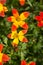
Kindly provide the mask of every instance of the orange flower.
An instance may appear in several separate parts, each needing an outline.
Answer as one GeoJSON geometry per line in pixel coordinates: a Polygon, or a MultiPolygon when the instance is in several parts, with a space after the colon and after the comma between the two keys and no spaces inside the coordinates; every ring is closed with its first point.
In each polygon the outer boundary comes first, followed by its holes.
{"type": "Polygon", "coordinates": [[[7,37],[11,39],[13,39],[12,45],[14,45],[12,46],[18,45],[20,39],[21,42],[28,42],[27,38],[23,35],[27,33],[27,30],[21,30],[18,34],[16,29],[16,31],[12,31],[12,33],[10,35],[9,33],[7,37]]]}
{"type": "Polygon", "coordinates": [[[3,5],[5,3],[4,0],[1,0],[0,3],[0,16],[3,17],[5,16],[5,12],[9,11],[8,10],[7,7],[3,5]]]}
{"type": "Polygon", "coordinates": [[[4,45],[0,44],[0,65],[3,65],[3,62],[5,62],[9,61],[10,58],[5,54],[1,53],[3,48],[3,46],[4,45]]]}
{"type": "Polygon", "coordinates": [[[15,31],[19,26],[23,28],[23,29],[27,29],[28,31],[28,26],[26,22],[25,23],[25,19],[27,19],[27,17],[31,14],[28,12],[24,12],[19,15],[18,11],[16,10],[18,9],[12,9],[12,14],[14,15],[7,18],[8,21],[13,23],[12,28],[11,28],[13,32],[13,28],[15,31]]]}
{"type": "Polygon", "coordinates": [[[24,6],[25,2],[25,0],[19,0],[21,6],[24,6]]]}

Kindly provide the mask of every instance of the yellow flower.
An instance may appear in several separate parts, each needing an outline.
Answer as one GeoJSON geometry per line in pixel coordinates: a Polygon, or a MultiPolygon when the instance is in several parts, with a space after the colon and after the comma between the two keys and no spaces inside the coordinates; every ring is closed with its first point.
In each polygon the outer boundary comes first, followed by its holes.
{"type": "Polygon", "coordinates": [[[24,42],[28,42],[27,38],[23,35],[27,33],[27,30],[21,30],[18,34],[17,29],[16,31],[12,31],[12,33],[10,34],[8,34],[8,38],[14,39],[13,40],[12,44],[13,46],[18,45],[19,41],[24,42]]]}
{"type": "Polygon", "coordinates": [[[12,14],[14,15],[7,18],[7,19],[9,22],[13,22],[13,26],[16,26],[18,29],[19,26],[25,29],[28,29],[28,26],[26,22],[25,23],[25,19],[27,19],[27,17],[31,14],[28,12],[23,12],[19,15],[18,11],[16,9],[12,9],[12,14]]]}

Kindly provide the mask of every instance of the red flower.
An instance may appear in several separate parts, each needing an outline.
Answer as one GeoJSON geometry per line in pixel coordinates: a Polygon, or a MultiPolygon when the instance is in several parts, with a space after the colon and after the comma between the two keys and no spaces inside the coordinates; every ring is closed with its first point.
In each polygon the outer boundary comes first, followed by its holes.
{"type": "Polygon", "coordinates": [[[43,12],[40,12],[40,16],[35,16],[35,18],[38,22],[37,26],[39,27],[43,27],[43,12]]]}

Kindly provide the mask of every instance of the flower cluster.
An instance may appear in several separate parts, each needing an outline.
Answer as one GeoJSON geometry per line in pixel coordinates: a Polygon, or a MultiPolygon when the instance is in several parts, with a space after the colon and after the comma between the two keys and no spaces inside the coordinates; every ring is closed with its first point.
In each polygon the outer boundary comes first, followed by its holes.
{"type": "Polygon", "coordinates": [[[10,57],[9,59],[8,55],[1,53],[3,48],[3,46],[4,45],[0,44],[0,65],[3,65],[3,62],[6,62],[10,60],[10,57]]]}
{"type": "Polygon", "coordinates": [[[26,34],[28,30],[28,25],[25,21],[26,18],[27,20],[27,17],[31,14],[28,12],[23,12],[19,15],[18,11],[16,10],[18,9],[12,9],[12,12],[13,16],[9,16],[7,19],[8,22],[12,22],[11,31],[11,32],[12,33],[8,34],[8,38],[14,39],[13,40],[12,44],[13,46],[18,45],[20,39],[21,42],[28,42],[27,38],[23,35],[26,34]],[[17,30],[19,27],[23,28],[23,30],[19,31],[19,34],[17,30]]]}

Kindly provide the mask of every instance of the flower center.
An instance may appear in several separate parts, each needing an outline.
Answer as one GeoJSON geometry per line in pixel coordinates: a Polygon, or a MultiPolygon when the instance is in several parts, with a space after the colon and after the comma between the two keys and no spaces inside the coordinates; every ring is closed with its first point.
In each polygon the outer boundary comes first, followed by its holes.
{"type": "Polygon", "coordinates": [[[14,38],[18,38],[18,34],[16,32],[14,35],[14,38]]]}
{"type": "Polygon", "coordinates": [[[19,23],[20,19],[21,21],[20,17],[16,17],[18,18],[16,19],[19,23]]]}

